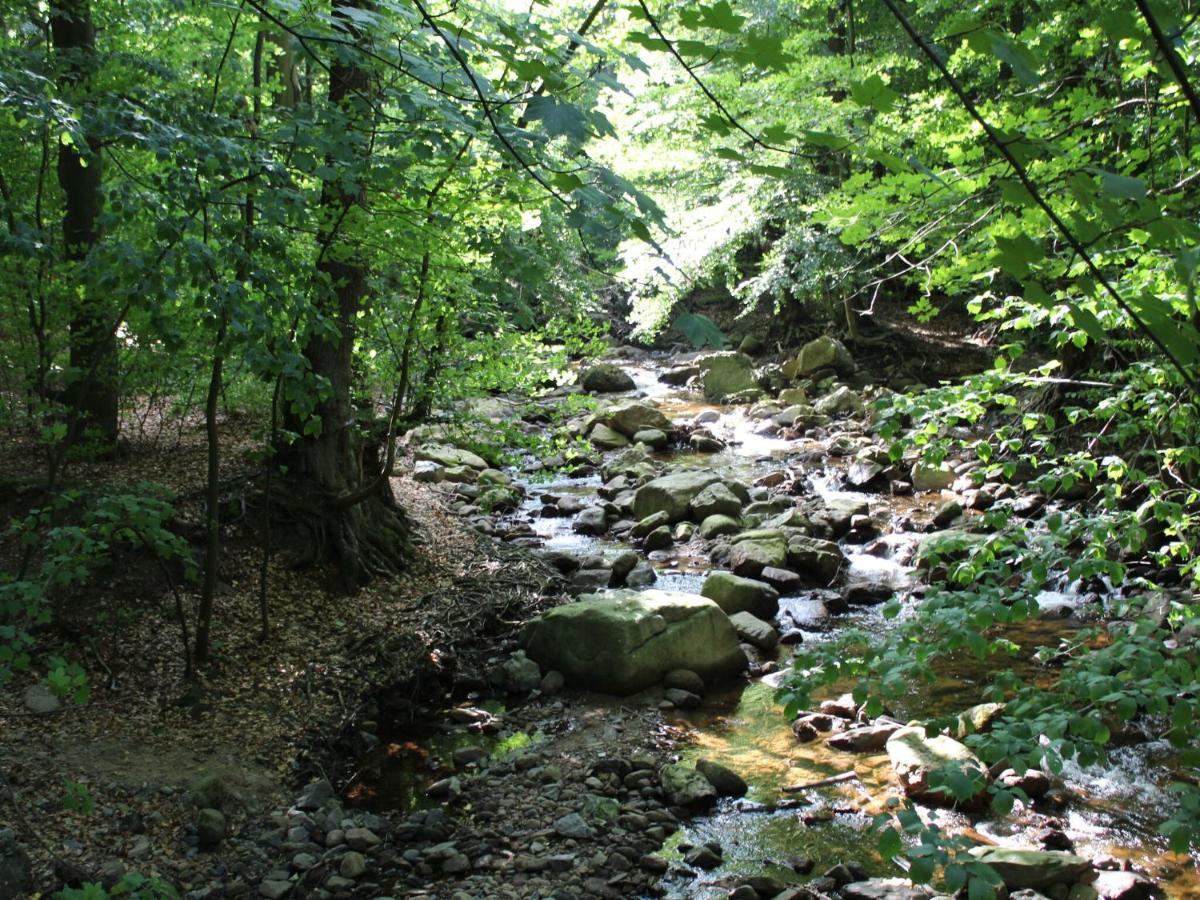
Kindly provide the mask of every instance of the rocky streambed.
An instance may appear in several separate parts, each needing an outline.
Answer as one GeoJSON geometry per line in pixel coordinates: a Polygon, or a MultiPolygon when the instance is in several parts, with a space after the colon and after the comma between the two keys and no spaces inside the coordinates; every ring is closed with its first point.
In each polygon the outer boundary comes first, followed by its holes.
{"type": "MultiPolygon", "coordinates": [[[[875,632],[888,627],[880,605],[897,599],[902,607],[922,591],[921,550],[944,538],[970,542],[982,510],[999,503],[1036,516],[1042,501],[1003,484],[974,484],[969,461],[937,467],[893,463],[868,430],[869,402],[881,389],[863,383],[846,348],[826,337],[781,364],[760,367],[740,353],[663,358],[627,348],[530,408],[493,404],[492,416],[522,420],[532,433],[551,423],[589,445],[502,472],[433,428],[415,437],[416,477],[442,487],[452,510],[494,538],[530,547],[560,574],[563,592],[575,598],[528,622],[479,683],[459,685],[458,704],[432,723],[387,725],[351,796],[369,812],[309,811],[328,855],[348,854],[347,830],[373,815],[381,846],[315,889],[336,894],[477,897],[908,897],[929,895],[876,854],[870,819],[893,797],[907,795],[930,820],[994,846],[980,851],[1016,897],[1149,897],[1163,885],[1183,896],[1195,876],[1185,860],[1166,858],[1152,828],[1168,799],[1141,746],[1107,766],[1053,778],[1042,772],[989,771],[960,741],[1004,712],[1002,706],[979,704],[982,674],[968,661],[912,693],[900,707],[871,718],[849,695],[833,696],[788,723],[774,697],[796,644],[826,640],[850,625],[875,632]],[[1030,800],[1001,819],[968,802],[951,809],[929,778],[948,763],[982,786],[993,779],[1021,789],[1030,800]],[[904,723],[957,712],[960,727],[938,736],[904,723]],[[561,417],[580,394],[599,398],[597,409],[561,417]],[[1137,799],[1121,793],[1136,782],[1137,799]]],[[[1051,643],[1071,629],[1087,598],[1068,589],[1038,599],[1053,613],[1012,637],[1023,644],[1051,643]]]]}

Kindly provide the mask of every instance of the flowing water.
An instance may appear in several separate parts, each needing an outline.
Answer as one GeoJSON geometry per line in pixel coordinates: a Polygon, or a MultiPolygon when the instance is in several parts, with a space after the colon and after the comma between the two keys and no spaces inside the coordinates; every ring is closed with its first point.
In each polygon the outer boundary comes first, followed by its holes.
{"type": "MultiPolygon", "coordinates": [[[[718,840],[724,849],[724,865],[694,878],[671,874],[664,882],[670,897],[686,898],[725,897],[733,875],[767,873],[792,881],[798,878],[787,864],[801,857],[812,860],[818,873],[839,862],[857,861],[874,874],[895,875],[900,871],[874,854],[870,820],[896,792],[886,754],[839,753],[821,742],[797,743],[774,696],[778,675],[708,694],[701,709],[668,715],[685,760],[712,757],[742,775],[751,786],[746,799],[722,802],[712,814],[691,820],[663,850],[669,859],[679,855],[676,846],[718,840]],[[790,796],[781,792],[783,786],[809,782],[852,771],[856,779],[790,796]]],[[[928,517],[950,495],[931,494],[913,497],[841,492],[843,462],[828,456],[825,450],[837,435],[793,441],[757,434],[744,409],[715,406],[686,391],[660,384],[654,366],[629,367],[641,393],[678,423],[710,410],[721,418],[705,427],[728,444],[720,454],[681,453],[662,455],[675,467],[701,467],[748,484],[781,467],[796,470],[800,458],[811,492],[829,498],[848,496],[869,501],[872,518],[883,525],[883,536],[869,548],[845,544],[850,581],[888,585],[904,599],[918,582],[900,560],[909,560],[921,535],[903,528],[928,517]]],[[[1106,764],[1085,768],[1069,765],[1061,778],[1071,801],[1060,820],[1080,853],[1128,858],[1166,887],[1172,896],[1200,898],[1200,880],[1190,860],[1168,854],[1155,829],[1173,805],[1166,787],[1172,756],[1165,743],[1118,748],[1106,764]]],[[[569,518],[540,518],[542,493],[592,498],[600,479],[559,477],[525,484],[529,496],[516,518],[526,521],[546,549],[614,555],[629,544],[575,534],[569,518]]],[[[952,713],[981,701],[989,666],[965,655],[950,660],[935,683],[916,686],[892,711],[902,719],[952,713]]],[[[820,614],[819,591],[781,598],[781,620],[791,619],[807,642],[831,640],[843,628],[854,627],[878,634],[891,626],[878,607],[859,606],[831,619],[820,614]]],[[[1028,815],[972,822],[961,814],[925,808],[925,815],[951,827],[967,827],[1004,845],[1037,847],[1028,815]]],[[[1032,658],[1033,647],[1055,644],[1078,624],[1058,616],[1025,623],[1006,635],[1024,648],[1014,665],[1027,677],[1048,677],[1032,658]]],[[[654,588],[698,593],[709,564],[680,548],[654,557],[658,578],[654,588]]],[[[1038,599],[1045,610],[1072,605],[1077,599],[1067,591],[1045,593],[1038,599]]],[[[778,663],[786,668],[790,650],[781,646],[778,663]]]]}

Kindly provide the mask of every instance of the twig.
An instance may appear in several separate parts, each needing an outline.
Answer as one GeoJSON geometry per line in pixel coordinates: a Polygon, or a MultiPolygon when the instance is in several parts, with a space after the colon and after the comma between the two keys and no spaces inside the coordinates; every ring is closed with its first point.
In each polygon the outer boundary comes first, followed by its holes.
{"type": "Polygon", "coordinates": [[[781,791],[787,793],[795,793],[807,790],[846,782],[859,779],[859,777],[855,771],[848,771],[832,776],[814,781],[792,785],[788,785],[781,788],[781,791]]]}

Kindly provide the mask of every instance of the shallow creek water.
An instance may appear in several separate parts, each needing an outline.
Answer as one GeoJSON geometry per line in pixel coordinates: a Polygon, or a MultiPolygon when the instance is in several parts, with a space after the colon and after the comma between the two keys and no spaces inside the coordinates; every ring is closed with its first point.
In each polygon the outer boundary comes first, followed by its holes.
{"type": "MultiPolygon", "coordinates": [[[[713,758],[742,775],[751,786],[745,801],[723,801],[712,814],[691,820],[664,848],[664,856],[677,858],[677,844],[718,840],[724,849],[724,865],[689,879],[672,873],[663,883],[672,898],[726,897],[733,875],[766,872],[790,881],[797,877],[785,863],[798,857],[812,858],[818,873],[839,862],[857,861],[874,874],[897,875],[899,870],[876,855],[868,824],[889,796],[897,796],[886,754],[849,754],[830,749],[821,741],[799,744],[774,697],[778,676],[710,692],[700,710],[670,712],[667,717],[680,741],[682,759],[713,758]],[[784,785],[808,782],[853,770],[855,780],[794,795],[803,803],[776,810],[784,785]]],[[[1078,852],[1130,858],[1176,897],[1200,897],[1200,880],[1191,861],[1168,854],[1155,829],[1171,805],[1163,763],[1171,754],[1163,743],[1116,749],[1107,764],[1083,769],[1070,765],[1062,775],[1072,803],[1060,817],[1078,852]]],[[[749,484],[775,468],[796,468],[797,457],[816,461],[803,465],[811,491],[828,498],[840,494],[839,461],[822,453],[826,445],[810,440],[791,441],[757,435],[744,409],[715,406],[686,391],[661,384],[652,367],[629,367],[641,393],[677,422],[714,409],[721,418],[707,427],[729,445],[720,454],[664,454],[674,467],[703,467],[749,484]]],[[[868,500],[872,517],[883,524],[882,553],[844,544],[852,581],[886,582],[903,597],[917,584],[913,574],[895,559],[908,559],[919,534],[896,529],[898,523],[925,520],[950,495],[932,494],[915,497],[852,493],[868,500]]],[[[529,495],[518,517],[527,521],[548,549],[614,555],[629,544],[575,534],[570,519],[538,517],[541,493],[593,497],[600,479],[559,477],[524,483],[529,495]]],[[[893,712],[902,720],[958,711],[980,701],[988,665],[968,658],[951,662],[936,683],[918,686],[893,712]]],[[[829,640],[851,625],[878,634],[890,626],[877,607],[854,606],[849,613],[823,621],[813,621],[810,610],[817,604],[803,593],[780,599],[781,611],[800,626],[805,643],[829,640]]],[[[970,822],[964,815],[928,808],[925,815],[949,827],[967,827],[1004,845],[1037,847],[1034,832],[1022,818],[970,822]]],[[[658,576],[654,588],[698,593],[710,565],[703,557],[688,556],[686,545],[654,561],[658,576]]],[[[1076,625],[1059,618],[1031,622],[1008,635],[1024,648],[1016,664],[1034,677],[1033,648],[1056,643],[1076,625]]],[[[1045,597],[1048,606],[1072,602],[1069,593],[1045,597]]],[[[786,668],[791,650],[781,646],[777,662],[786,668]]]]}

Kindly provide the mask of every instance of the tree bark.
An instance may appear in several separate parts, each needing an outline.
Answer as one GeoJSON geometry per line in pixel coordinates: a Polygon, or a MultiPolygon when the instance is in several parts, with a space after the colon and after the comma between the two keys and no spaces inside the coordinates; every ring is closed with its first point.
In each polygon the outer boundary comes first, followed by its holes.
{"type": "MultiPolygon", "coordinates": [[[[60,88],[67,94],[75,94],[88,150],[84,153],[72,142],[61,142],[58,149],[57,175],[64,194],[63,234],[66,261],[82,265],[100,240],[101,190],[103,161],[99,139],[87,126],[86,97],[96,62],[95,32],[88,0],[54,0],[50,8],[51,41],[61,64],[60,88]]],[[[114,446],[118,432],[117,341],[99,296],[85,288],[72,300],[69,360],[72,379],[65,394],[71,409],[71,427],[68,441],[89,430],[106,450],[114,446]]]]}
{"type": "MultiPolygon", "coordinates": [[[[323,214],[321,251],[316,268],[327,284],[316,302],[322,317],[337,330],[335,335],[319,329],[308,338],[304,352],[313,376],[325,385],[314,411],[322,423],[318,434],[299,439],[287,453],[288,478],[295,490],[291,505],[311,541],[313,559],[330,558],[338,565],[341,587],[351,591],[377,575],[393,574],[402,570],[409,550],[409,524],[394,500],[388,479],[380,479],[376,489],[365,494],[359,489],[372,474],[364,470],[367,456],[379,457],[369,425],[358,422],[354,398],[354,349],[358,315],[369,306],[368,266],[361,249],[342,229],[353,210],[367,208],[367,197],[363,177],[370,154],[367,130],[372,113],[372,88],[369,74],[358,56],[341,54],[329,66],[329,104],[340,112],[347,134],[358,135],[357,150],[360,171],[353,177],[325,181],[320,203],[323,214]]],[[[366,8],[366,4],[332,0],[333,13],[359,41],[366,40],[343,15],[344,7],[366,8]]],[[[346,162],[330,156],[328,164],[342,175],[346,162]]]]}

